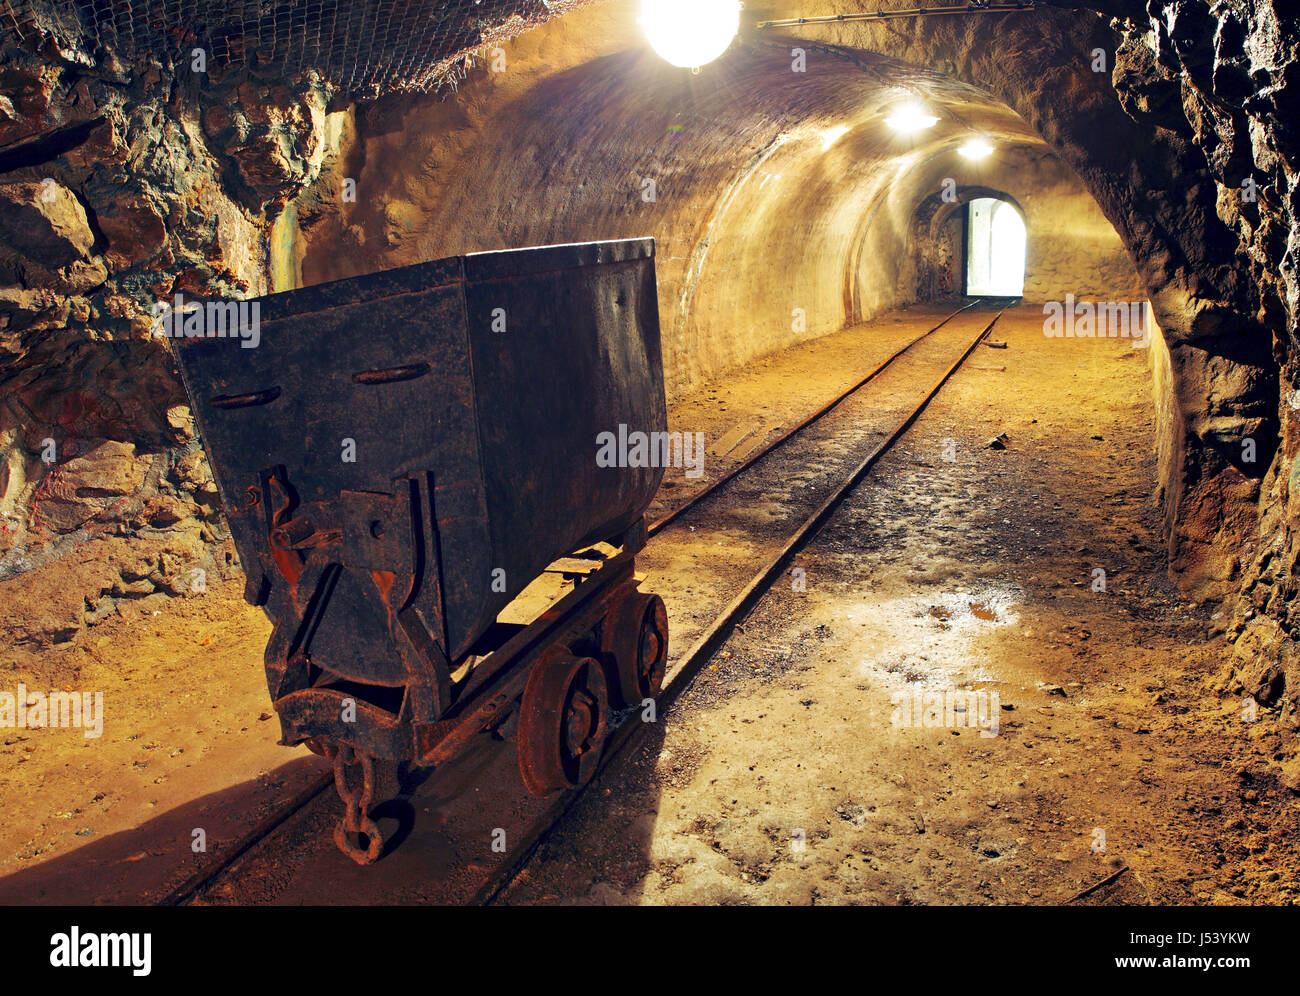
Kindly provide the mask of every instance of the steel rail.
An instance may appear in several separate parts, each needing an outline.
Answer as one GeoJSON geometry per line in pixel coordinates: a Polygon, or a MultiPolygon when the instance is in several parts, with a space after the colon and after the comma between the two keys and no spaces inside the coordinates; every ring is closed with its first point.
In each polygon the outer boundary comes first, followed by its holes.
{"type": "MultiPolygon", "coordinates": [[[[1004,312],[1000,310],[941,376],[909,414],[849,474],[750,581],[697,640],[656,699],[657,715],[663,715],[728,639],[738,624],[748,615],[801,548],[820,531],[845,498],[918,419],[945,384],[990,333],[1004,312]]],[[[585,785],[562,792],[524,838],[489,875],[472,900],[471,905],[490,905],[508,888],[552,830],[610,764],[629,750],[644,734],[646,724],[631,717],[610,738],[595,776],[585,785]]]]}
{"type": "MultiPolygon", "coordinates": [[[[334,784],[333,771],[321,775],[238,838],[233,846],[204,868],[199,869],[157,902],[159,906],[180,906],[192,900],[208,888],[239,859],[334,784]]],[[[981,302],[974,301],[950,313],[943,320],[890,355],[856,383],[819,408],[786,433],[760,449],[721,478],[649,526],[648,536],[656,533],[822,417],[858,391],[918,343],[949,323],[953,319],[981,302]]],[[[475,895],[473,904],[487,904],[493,901],[525,865],[540,842],[576,800],[583,789],[566,791],[547,811],[517,850],[523,857],[507,862],[513,869],[506,880],[497,872],[475,895]]],[[[1003,313],[999,311],[957,362],[949,369],[910,417],[855,470],[848,483],[842,485],[813,516],[826,515],[911,424],[955,370],[991,330],[1003,313]]],[[[734,601],[687,656],[687,663],[678,668],[657,701],[664,706],[672,704],[683,686],[682,675],[692,666],[691,678],[716,650],[716,645],[702,660],[696,661],[707,643],[710,647],[724,628],[726,637],[735,625],[723,626],[728,616],[738,611],[734,601]]],[[[625,748],[637,726],[628,721],[615,733],[600,767],[600,771],[625,748]]],[[[738,599],[761,594],[772,581],[758,582],[769,574],[770,563],[746,588],[738,599]]],[[[809,537],[807,521],[777,557],[783,558],[809,537]]],[[[746,614],[752,606],[751,602],[742,609],[746,614]]]]}
{"type": "Polygon", "coordinates": [[[981,302],[975,300],[950,314],[929,330],[907,343],[879,364],[857,382],[832,399],[778,438],[760,448],[722,477],[649,525],[647,532],[652,537],[688,510],[711,495],[764,457],[819,420],[858,391],[914,346],[944,326],[954,318],[981,302]]]}
{"type": "Polygon", "coordinates": [[[334,774],[332,769],[311,782],[279,808],[275,809],[236,840],[233,846],[207,865],[194,873],[155,904],[165,907],[184,905],[208,887],[240,858],[315,799],[334,785],[334,774]]]}

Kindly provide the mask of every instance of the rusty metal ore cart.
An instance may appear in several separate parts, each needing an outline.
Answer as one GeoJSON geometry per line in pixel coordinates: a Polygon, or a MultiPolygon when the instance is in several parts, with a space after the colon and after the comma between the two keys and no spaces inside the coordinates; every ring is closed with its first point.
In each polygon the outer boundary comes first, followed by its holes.
{"type": "Polygon", "coordinates": [[[174,349],[247,578],[246,599],[265,610],[274,626],[264,657],[268,684],[287,746],[303,743],[331,759],[346,812],[334,839],[362,864],[379,857],[384,840],[370,815],[378,766],[437,766],[481,733],[517,727],[518,762],[525,785],[537,795],[585,782],[596,770],[611,712],[658,693],[667,657],[667,621],[661,598],[637,590],[632,559],[646,541],[644,513],[660,483],[663,467],[603,467],[595,460],[600,432],[665,432],[666,414],[651,238],[522,249],[461,256],[262,297],[258,345],[248,349],[240,337],[173,338],[174,349]],[[528,625],[497,622],[500,611],[547,569],[565,571],[575,588],[528,625]]]}

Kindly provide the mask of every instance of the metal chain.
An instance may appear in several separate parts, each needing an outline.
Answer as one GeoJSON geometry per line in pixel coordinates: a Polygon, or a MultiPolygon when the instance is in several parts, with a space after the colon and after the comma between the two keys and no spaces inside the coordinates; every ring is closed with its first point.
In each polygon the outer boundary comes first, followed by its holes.
{"type": "Polygon", "coordinates": [[[379,827],[369,815],[375,787],[374,758],[364,752],[357,752],[350,744],[341,744],[327,741],[324,745],[325,756],[333,762],[336,789],[344,805],[344,814],[334,831],[334,840],[339,849],[358,864],[367,865],[377,861],[383,850],[384,840],[379,827]],[[361,781],[359,786],[348,787],[347,769],[353,766],[360,767],[361,781]],[[363,849],[348,838],[348,833],[366,836],[368,846],[363,849]]]}

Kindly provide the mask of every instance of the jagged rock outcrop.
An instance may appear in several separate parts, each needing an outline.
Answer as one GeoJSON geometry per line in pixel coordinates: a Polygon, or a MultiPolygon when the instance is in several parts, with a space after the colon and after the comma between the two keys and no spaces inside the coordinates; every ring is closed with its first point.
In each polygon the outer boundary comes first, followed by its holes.
{"type": "Polygon", "coordinates": [[[266,292],[266,232],[270,219],[317,174],[324,152],[323,120],[330,89],[307,75],[298,83],[191,77],[156,67],[127,73],[111,60],[91,69],[0,38],[0,299],[0,583],[6,587],[8,642],[39,647],[136,598],[190,591],[196,575],[231,570],[217,498],[165,340],[153,333],[155,304],[182,293],[195,297],[237,298],[266,292]],[[70,573],[61,586],[39,581],[41,568],[57,561],[70,573]],[[105,559],[93,570],[86,551],[105,559]]]}
{"type": "MultiPolygon", "coordinates": [[[[834,83],[792,105],[785,43],[775,34],[745,41],[780,71],[768,83],[745,75],[745,95],[767,101],[749,120],[730,119],[682,138],[669,119],[679,106],[725,116],[729,103],[685,88],[592,136],[583,156],[552,161],[544,136],[527,140],[530,110],[566,94],[572,136],[598,117],[644,67],[603,35],[610,23],[595,15],[566,30],[567,76],[536,51],[494,82],[510,100],[512,132],[492,133],[486,89],[421,115],[379,101],[357,116],[368,135],[348,169],[402,153],[419,158],[402,187],[348,209],[335,196],[341,173],[312,188],[329,164],[331,87],[309,71],[295,77],[257,60],[223,75],[143,62],[127,67],[113,54],[0,38],[0,578],[17,578],[59,557],[78,562],[86,590],[10,625],[19,640],[37,644],[136,597],[182,590],[186,565],[213,561],[224,528],[165,343],[152,336],[150,305],[177,293],[238,298],[266,291],[268,224],[285,208],[335,236],[341,251],[437,253],[481,196],[482,177],[517,173],[523,178],[485,215],[496,233],[549,241],[564,210],[583,220],[568,237],[607,237],[607,219],[655,219],[638,187],[676,141],[704,142],[705,153],[660,181],[686,205],[681,214],[710,222],[721,192],[772,181],[761,165],[845,113],[845,80],[880,70],[852,62],[865,51],[914,65],[931,88],[951,87],[953,77],[1004,102],[1077,174],[1126,246],[1154,306],[1169,351],[1158,377],[1161,468],[1172,568],[1194,597],[1241,598],[1227,630],[1239,662],[1224,683],[1295,712],[1300,676],[1295,647],[1300,619],[1300,258],[1300,31],[1282,1],[1096,0],[1090,8],[1039,3],[1031,13],[828,26],[816,35],[834,83]],[[613,194],[587,183],[598,165],[625,185],[613,194]],[[653,125],[656,131],[626,145],[626,132],[653,125]],[[430,125],[422,134],[400,134],[407,120],[430,125]],[[453,192],[431,208],[424,188],[453,192]],[[1097,48],[1107,55],[1104,73],[1088,64],[1097,48]]],[[[684,225],[660,271],[682,309],[714,316],[734,311],[731,297],[698,284],[703,245],[722,244],[721,228],[693,244],[684,225]]],[[[859,10],[857,0],[759,3],[746,17],[859,10]]],[[[688,380],[690,358],[709,345],[685,314],[676,317],[681,348],[669,365],[688,380]]],[[[805,164],[797,190],[812,216],[823,175],[805,164]]],[[[739,251],[746,300],[770,285],[739,251]]],[[[859,284],[819,295],[860,307],[859,284]]],[[[731,244],[747,249],[757,243],[738,221],[731,244]]],[[[851,144],[823,148],[830,162],[851,144]]],[[[318,260],[310,277],[331,276],[318,260]]]]}

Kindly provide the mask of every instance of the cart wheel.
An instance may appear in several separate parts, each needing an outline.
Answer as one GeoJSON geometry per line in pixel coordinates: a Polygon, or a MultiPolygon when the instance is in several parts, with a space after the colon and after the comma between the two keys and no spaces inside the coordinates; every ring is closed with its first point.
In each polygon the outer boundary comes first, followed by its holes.
{"type": "Polygon", "coordinates": [[[525,786],[534,795],[546,795],[554,790],[582,786],[594,775],[605,741],[608,709],[607,683],[602,669],[596,660],[561,652],[545,656],[533,666],[522,697],[518,733],[518,762],[525,786]]]}
{"type": "Polygon", "coordinates": [[[602,650],[613,657],[617,674],[616,701],[621,709],[658,695],[665,675],[668,645],[668,626],[665,606],[659,595],[630,589],[610,610],[603,629],[602,650]]]}

